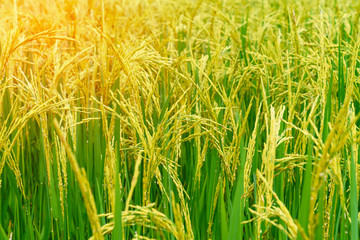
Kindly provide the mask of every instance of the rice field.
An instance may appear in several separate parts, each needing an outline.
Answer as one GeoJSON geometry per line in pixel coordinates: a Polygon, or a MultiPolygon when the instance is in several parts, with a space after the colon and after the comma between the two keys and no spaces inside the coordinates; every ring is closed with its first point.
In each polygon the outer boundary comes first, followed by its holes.
{"type": "Polygon", "coordinates": [[[24,240],[47,239],[91,239],[95,240],[128,239],[210,240],[265,239],[339,239],[359,240],[360,134],[360,41],[359,32],[360,2],[351,0],[116,0],[0,0],[0,239],[24,240]]]}

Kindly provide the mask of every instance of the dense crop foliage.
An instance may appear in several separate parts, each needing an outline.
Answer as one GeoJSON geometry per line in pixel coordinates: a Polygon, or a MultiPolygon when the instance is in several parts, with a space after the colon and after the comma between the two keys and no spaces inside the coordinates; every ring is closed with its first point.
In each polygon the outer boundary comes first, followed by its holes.
{"type": "Polygon", "coordinates": [[[359,33],[360,3],[349,0],[300,0],[296,1],[260,0],[78,0],[0,0],[0,239],[194,239],[359,239],[360,90],[359,33]]]}

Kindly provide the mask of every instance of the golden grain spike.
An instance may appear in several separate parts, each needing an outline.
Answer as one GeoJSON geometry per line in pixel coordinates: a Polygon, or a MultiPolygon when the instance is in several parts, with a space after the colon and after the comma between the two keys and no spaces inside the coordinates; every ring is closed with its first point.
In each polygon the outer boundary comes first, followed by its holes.
{"type": "Polygon", "coordinates": [[[101,231],[101,227],[100,222],[98,217],[94,198],[92,194],[90,186],[88,180],[87,180],[85,171],[79,167],[76,159],[70,147],[61,131],[58,123],[56,119],[54,119],[53,123],[56,131],[61,141],[65,148],[72,169],[78,181],[80,188],[84,201],[90,223],[95,239],[96,240],[102,240],[104,239],[101,231]]]}

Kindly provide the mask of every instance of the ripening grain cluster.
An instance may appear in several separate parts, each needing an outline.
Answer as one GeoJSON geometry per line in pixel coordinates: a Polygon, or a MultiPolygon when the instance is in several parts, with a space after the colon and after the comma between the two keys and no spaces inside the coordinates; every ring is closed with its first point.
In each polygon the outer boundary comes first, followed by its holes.
{"type": "Polygon", "coordinates": [[[359,239],[360,135],[360,2],[353,0],[62,0],[0,0],[0,239],[25,240],[48,239],[111,240],[134,239],[199,240],[277,239],[282,240],[359,239]]]}

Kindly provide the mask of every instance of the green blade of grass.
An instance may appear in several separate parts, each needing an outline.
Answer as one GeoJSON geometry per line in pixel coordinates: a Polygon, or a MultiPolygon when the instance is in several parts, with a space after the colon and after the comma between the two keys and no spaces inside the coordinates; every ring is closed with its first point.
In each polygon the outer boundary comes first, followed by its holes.
{"type": "Polygon", "coordinates": [[[350,153],[351,151],[350,158],[351,161],[350,166],[350,206],[351,224],[351,228],[350,226],[351,232],[351,240],[355,240],[359,239],[359,230],[358,213],[359,215],[358,208],[357,190],[357,186],[356,171],[357,173],[356,167],[353,148],[354,147],[350,146],[350,153]]]}
{"type": "Polygon", "coordinates": [[[118,151],[116,151],[116,173],[115,178],[116,176],[115,183],[115,210],[114,214],[115,218],[115,224],[113,232],[113,239],[120,240],[124,239],[123,238],[122,221],[122,202],[120,184],[119,182],[120,180],[119,170],[120,166],[120,159],[118,153],[118,151]]]}
{"type": "Polygon", "coordinates": [[[244,200],[243,202],[242,197],[244,190],[244,174],[245,160],[246,156],[245,153],[244,140],[243,138],[241,139],[240,148],[241,160],[238,172],[238,178],[236,186],[235,195],[233,200],[233,204],[232,211],[230,214],[229,229],[229,235],[228,239],[243,239],[243,229],[242,220],[243,222],[244,200]]]}

